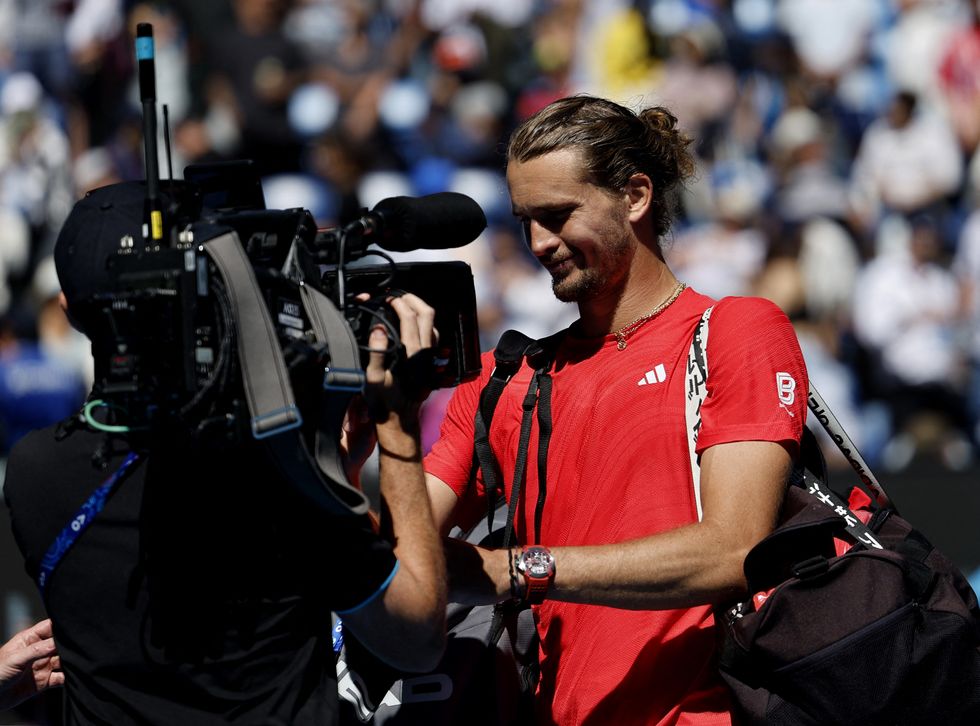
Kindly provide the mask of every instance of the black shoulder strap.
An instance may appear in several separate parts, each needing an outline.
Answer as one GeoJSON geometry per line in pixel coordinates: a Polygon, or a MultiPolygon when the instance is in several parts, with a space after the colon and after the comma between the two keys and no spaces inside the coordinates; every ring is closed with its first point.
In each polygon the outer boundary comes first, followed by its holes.
{"type": "MultiPolygon", "coordinates": [[[[526,473],[532,417],[536,409],[539,424],[538,463],[539,496],[536,505],[532,536],[535,542],[539,540],[542,515],[546,492],[547,455],[552,431],[551,408],[551,370],[558,347],[565,334],[565,330],[536,342],[518,331],[508,330],[502,336],[494,352],[495,368],[488,383],[483,389],[475,417],[474,474],[477,466],[482,471],[487,495],[488,510],[487,521],[491,528],[498,497],[502,489],[499,463],[489,443],[489,431],[494,411],[503,389],[520,368],[525,359],[534,371],[522,404],[523,413],[514,473],[501,546],[508,549],[516,541],[515,522],[526,473]]],[[[503,632],[505,615],[527,605],[506,602],[495,605],[487,638],[487,644],[495,644],[503,632]]]]}
{"type": "Polygon", "coordinates": [[[488,382],[482,390],[474,420],[474,459],[472,469],[474,475],[478,467],[482,471],[488,499],[488,526],[491,525],[497,497],[502,489],[502,485],[499,463],[492,451],[489,440],[489,432],[494,412],[500,396],[507,384],[520,368],[528,351],[535,349],[536,341],[516,330],[508,330],[501,337],[494,351],[495,365],[488,382]]]}
{"type": "MultiPolygon", "coordinates": [[[[479,469],[482,473],[487,494],[488,512],[488,527],[492,521],[497,498],[503,490],[499,463],[490,445],[489,432],[495,409],[503,390],[525,361],[535,370],[525,398],[517,465],[515,471],[518,495],[526,465],[528,442],[530,435],[530,416],[537,405],[540,432],[538,457],[539,481],[545,477],[547,450],[551,434],[550,396],[551,388],[549,371],[559,344],[564,336],[564,331],[537,341],[513,329],[504,332],[494,350],[495,366],[488,382],[482,390],[474,422],[474,451],[473,474],[479,469]],[[544,395],[545,399],[538,407],[539,392],[544,395]]],[[[517,504],[512,492],[511,512],[507,522],[504,546],[508,546],[512,537],[513,519],[517,504]]],[[[544,488],[542,484],[538,507],[542,506],[544,488]]],[[[540,526],[540,514],[536,514],[536,527],[540,526]]]]}

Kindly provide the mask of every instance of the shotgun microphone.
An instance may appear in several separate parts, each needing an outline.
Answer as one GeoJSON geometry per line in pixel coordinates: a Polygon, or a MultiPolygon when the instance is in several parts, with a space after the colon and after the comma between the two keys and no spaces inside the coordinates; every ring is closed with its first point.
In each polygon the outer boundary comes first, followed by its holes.
{"type": "Polygon", "coordinates": [[[415,198],[403,196],[387,198],[378,202],[374,208],[346,226],[344,233],[358,232],[385,250],[400,252],[406,252],[421,249],[445,249],[461,247],[476,239],[487,226],[486,216],[477,202],[464,194],[453,192],[442,192],[415,198]]]}

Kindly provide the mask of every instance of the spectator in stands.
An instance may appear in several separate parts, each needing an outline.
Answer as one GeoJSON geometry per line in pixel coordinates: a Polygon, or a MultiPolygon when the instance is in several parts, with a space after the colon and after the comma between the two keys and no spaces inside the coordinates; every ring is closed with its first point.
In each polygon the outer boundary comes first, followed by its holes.
{"type": "Polygon", "coordinates": [[[238,133],[237,143],[230,156],[252,158],[263,174],[294,171],[300,168],[302,147],[299,137],[289,122],[288,103],[292,93],[307,76],[309,68],[299,46],[286,36],[281,24],[288,5],[284,0],[233,0],[235,24],[208,39],[212,73],[209,99],[211,103],[220,105],[234,118],[238,133]]]}
{"type": "Polygon", "coordinates": [[[854,329],[859,341],[868,348],[875,365],[878,392],[891,412],[893,436],[884,453],[884,464],[893,469],[902,469],[924,442],[921,435],[922,412],[932,412],[940,417],[944,440],[940,449],[946,464],[953,468],[962,468],[969,463],[972,453],[962,395],[962,360],[954,337],[959,309],[956,281],[951,272],[939,262],[941,243],[936,218],[918,214],[911,219],[907,249],[879,255],[864,268],[858,277],[854,301],[854,329]]]}
{"type": "Polygon", "coordinates": [[[851,172],[850,202],[856,223],[866,232],[874,231],[888,213],[911,214],[943,203],[948,196],[956,191],[963,178],[963,164],[958,143],[948,123],[928,108],[920,109],[917,96],[909,91],[902,91],[895,95],[886,116],[875,121],[863,136],[851,172]]]}
{"type": "Polygon", "coordinates": [[[695,224],[679,233],[667,251],[667,260],[678,276],[699,291],[716,298],[732,295],[750,295],[754,279],[762,269],[768,255],[768,240],[757,224],[766,190],[766,179],[756,163],[736,164],[716,164],[711,182],[713,215],[703,222],[695,224]]]}
{"type": "Polygon", "coordinates": [[[24,282],[28,281],[34,264],[53,250],[54,239],[74,200],[72,184],[68,137],[50,113],[48,107],[50,101],[36,77],[28,72],[17,72],[6,78],[0,91],[0,206],[20,212],[28,223],[31,231],[29,261],[24,282]]]}
{"type": "Polygon", "coordinates": [[[980,441],[980,208],[971,213],[963,227],[957,246],[952,265],[953,271],[960,286],[962,309],[962,341],[968,362],[967,404],[973,430],[974,441],[980,441]]]}
{"type": "Polygon", "coordinates": [[[0,318],[0,456],[6,456],[14,444],[29,432],[66,418],[79,410],[85,398],[85,383],[78,370],[71,367],[66,361],[55,356],[39,345],[36,312],[23,300],[0,318]]]}

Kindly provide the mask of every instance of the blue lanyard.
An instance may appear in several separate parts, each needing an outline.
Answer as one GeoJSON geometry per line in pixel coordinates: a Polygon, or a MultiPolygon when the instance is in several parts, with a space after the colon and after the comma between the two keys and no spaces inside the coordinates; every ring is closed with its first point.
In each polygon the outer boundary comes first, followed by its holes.
{"type": "Polygon", "coordinates": [[[38,582],[39,589],[43,592],[52,572],[79,537],[88,527],[103,508],[108,498],[122,479],[139,460],[139,454],[130,452],[118,469],[109,476],[88,498],[81,506],[77,513],[54,540],[41,561],[38,582]]]}

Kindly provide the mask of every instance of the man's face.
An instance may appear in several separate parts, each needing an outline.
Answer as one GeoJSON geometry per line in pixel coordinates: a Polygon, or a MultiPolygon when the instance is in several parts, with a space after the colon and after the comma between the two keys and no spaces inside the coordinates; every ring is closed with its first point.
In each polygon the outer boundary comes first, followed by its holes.
{"type": "Polygon", "coordinates": [[[526,240],[532,252],[552,276],[553,291],[558,299],[567,302],[583,302],[620,291],[624,285],[637,242],[631,231],[628,218],[628,199],[625,192],[614,195],[582,179],[582,165],[579,151],[561,149],[523,162],[509,162],[507,176],[513,211],[523,224],[526,240]]]}

